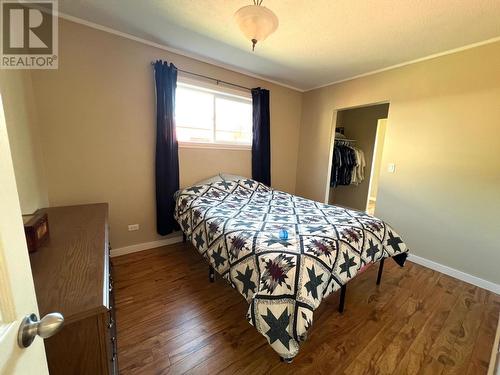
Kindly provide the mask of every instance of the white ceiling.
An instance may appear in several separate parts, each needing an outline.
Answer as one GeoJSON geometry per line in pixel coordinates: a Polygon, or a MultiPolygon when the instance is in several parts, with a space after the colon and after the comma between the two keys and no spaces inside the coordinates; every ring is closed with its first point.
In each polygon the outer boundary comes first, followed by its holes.
{"type": "Polygon", "coordinates": [[[145,39],[207,58],[304,90],[428,56],[500,36],[500,0],[264,0],[263,4],[275,12],[280,22],[279,29],[252,52],[250,42],[243,37],[233,19],[234,12],[242,6],[250,4],[253,0],[59,0],[59,9],[63,13],[145,39]]]}

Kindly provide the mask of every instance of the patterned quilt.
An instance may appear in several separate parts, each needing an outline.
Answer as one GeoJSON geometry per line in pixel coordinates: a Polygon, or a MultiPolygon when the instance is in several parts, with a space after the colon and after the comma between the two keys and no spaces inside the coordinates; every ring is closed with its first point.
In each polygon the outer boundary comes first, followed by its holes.
{"type": "Polygon", "coordinates": [[[313,321],[313,313],[322,300],[353,278],[362,267],[370,263],[408,251],[400,236],[386,223],[365,213],[317,202],[272,189],[253,180],[245,179],[234,181],[224,181],[186,188],[177,196],[175,217],[184,232],[199,252],[249,303],[247,319],[264,336],[275,351],[283,358],[291,359],[298,353],[300,341],[304,341],[313,321]]]}

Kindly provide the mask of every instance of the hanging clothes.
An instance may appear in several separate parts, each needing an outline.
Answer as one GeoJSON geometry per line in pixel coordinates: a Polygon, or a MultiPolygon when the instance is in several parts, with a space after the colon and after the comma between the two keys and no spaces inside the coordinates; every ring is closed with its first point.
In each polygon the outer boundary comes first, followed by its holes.
{"type": "Polygon", "coordinates": [[[333,155],[331,174],[330,186],[335,187],[339,185],[350,185],[352,180],[353,174],[357,161],[356,153],[353,148],[348,146],[339,144],[340,145],[335,145],[333,155]]]}
{"type": "Polygon", "coordinates": [[[357,172],[360,165],[360,159],[357,148],[351,146],[352,149],[354,150],[356,163],[353,169],[351,179],[351,185],[358,185],[360,181],[358,179],[358,174],[357,172]]]}
{"type": "Polygon", "coordinates": [[[351,184],[358,185],[364,180],[364,170],[366,166],[366,160],[365,162],[364,152],[360,149],[356,147],[352,147],[356,155],[356,165],[353,171],[352,175],[351,184]]]}
{"type": "Polygon", "coordinates": [[[361,149],[345,144],[340,140],[335,145],[333,152],[333,157],[331,171],[330,187],[335,187],[341,185],[359,185],[364,179],[364,170],[366,163],[364,153],[361,149]]]}

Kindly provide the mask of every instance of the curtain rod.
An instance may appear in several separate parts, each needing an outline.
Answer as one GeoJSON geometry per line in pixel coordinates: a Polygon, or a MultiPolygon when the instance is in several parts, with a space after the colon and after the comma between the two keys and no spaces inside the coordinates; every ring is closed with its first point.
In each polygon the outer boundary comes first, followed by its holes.
{"type": "MultiPolygon", "coordinates": [[[[247,87],[229,82],[204,75],[184,70],[177,68],[178,71],[187,74],[207,79],[214,81],[218,84],[220,83],[236,87],[250,91],[253,89],[247,87]]],[[[151,66],[155,64],[155,62],[151,62],[151,66]]]]}

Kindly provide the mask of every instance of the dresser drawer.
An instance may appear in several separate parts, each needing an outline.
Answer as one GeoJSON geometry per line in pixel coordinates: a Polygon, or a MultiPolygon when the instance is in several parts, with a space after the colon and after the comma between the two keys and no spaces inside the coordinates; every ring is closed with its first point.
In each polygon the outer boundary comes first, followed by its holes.
{"type": "Polygon", "coordinates": [[[109,346],[109,362],[110,364],[109,369],[109,373],[112,374],[118,374],[118,362],[117,343],[116,330],[112,329],[114,330],[109,330],[108,334],[109,346]]]}
{"type": "Polygon", "coordinates": [[[103,354],[106,353],[106,349],[103,345],[103,336],[104,332],[100,329],[99,318],[99,314],[65,325],[59,334],[44,340],[50,375],[104,375],[108,373],[108,368],[104,362],[103,354]]]}
{"type": "Polygon", "coordinates": [[[113,315],[113,310],[110,310],[108,314],[108,320],[106,334],[107,356],[107,361],[109,365],[109,374],[118,374],[118,363],[117,342],[117,338],[116,323],[115,319],[113,315]]]}
{"type": "Polygon", "coordinates": [[[113,282],[113,265],[110,259],[109,262],[109,289],[108,287],[109,295],[109,306],[107,320],[107,330],[106,334],[109,347],[108,351],[110,366],[110,374],[118,374],[118,361],[117,338],[117,329],[115,309],[115,296],[113,282]]]}

